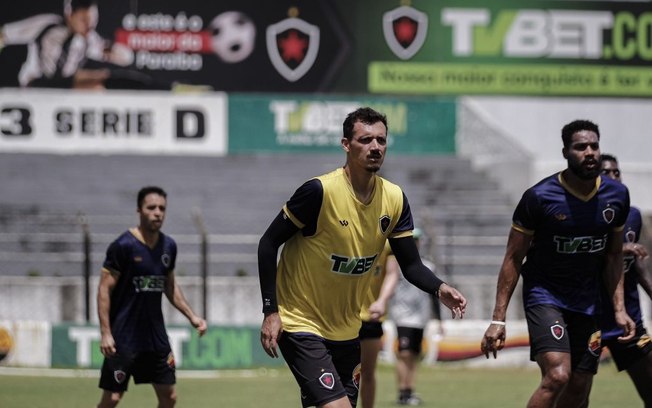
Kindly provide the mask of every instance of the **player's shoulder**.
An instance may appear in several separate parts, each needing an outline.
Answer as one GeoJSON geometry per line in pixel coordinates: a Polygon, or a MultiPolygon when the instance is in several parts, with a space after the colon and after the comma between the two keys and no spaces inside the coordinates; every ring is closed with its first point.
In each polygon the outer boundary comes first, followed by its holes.
{"type": "Polygon", "coordinates": [[[557,172],[542,179],[528,189],[534,192],[539,193],[543,191],[556,188],[562,188],[562,183],[560,177],[561,172],[557,172]]]}
{"type": "Polygon", "coordinates": [[[132,243],[137,239],[135,235],[134,234],[133,229],[128,229],[123,232],[116,238],[114,242],[119,244],[122,245],[128,245],[132,243]]]}
{"type": "Polygon", "coordinates": [[[164,244],[165,245],[172,246],[176,247],[176,241],[171,236],[166,234],[162,232],[159,232],[160,239],[162,239],[164,244]]]}
{"type": "Polygon", "coordinates": [[[307,181],[305,184],[312,183],[313,188],[317,186],[321,187],[321,186],[325,187],[345,182],[346,176],[343,168],[340,167],[332,171],[313,178],[307,181]]]}
{"type": "Polygon", "coordinates": [[[538,182],[525,190],[522,196],[522,200],[528,200],[528,201],[533,199],[538,200],[538,197],[544,194],[549,194],[556,191],[564,191],[560,180],[559,179],[559,173],[555,173],[542,179],[538,182]]]}
{"type": "Polygon", "coordinates": [[[612,191],[619,194],[628,194],[628,190],[627,186],[623,183],[606,176],[601,175],[601,187],[605,190],[612,191]]]}
{"type": "Polygon", "coordinates": [[[377,182],[380,187],[384,192],[388,192],[388,193],[397,195],[402,197],[403,193],[402,189],[399,185],[392,182],[380,176],[376,176],[377,178],[377,182]]]}

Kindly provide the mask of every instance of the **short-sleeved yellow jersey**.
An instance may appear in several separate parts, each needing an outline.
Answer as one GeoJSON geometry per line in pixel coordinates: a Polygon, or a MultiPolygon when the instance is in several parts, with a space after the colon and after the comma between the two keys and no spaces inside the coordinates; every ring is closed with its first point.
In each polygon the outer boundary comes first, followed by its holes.
{"type": "Polygon", "coordinates": [[[307,236],[305,229],[307,220],[299,220],[291,210],[290,201],[282,209],[293,223],[303,230],[290,238],[284,245],[278,266],[277,283],[277,297],[284,330],[290,332],[308,332],[330,340],[341,341],[357,338],[361,323],[360,310],[368,291],[374,269],[388,238],[411,236],[413,224],[409,206],[400,187],[376,175],[374,192],[370,203],[366,205],[357,200],[344,169],[340,168],[332,172],[316,178],[321,184],[323,194],[317,219],[307,236]]]}

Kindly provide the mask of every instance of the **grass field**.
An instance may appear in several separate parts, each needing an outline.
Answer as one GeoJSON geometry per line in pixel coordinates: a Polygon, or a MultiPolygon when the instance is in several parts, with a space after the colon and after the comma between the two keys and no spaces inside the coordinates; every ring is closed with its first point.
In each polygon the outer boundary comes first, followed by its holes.
{"type": "MultiPolygon", "coordinates": [[[[524,407],[531,393],[539,381],[539,371],[533,367],[526,369],[501,368],[497,369],[465,369],[441,365],[433,367],[420,367],[417,390],[424,401],[424,407],[441,408],[499,408],[524,407]]],[[[179,398],[177,407],[279,408],[284,407],[300,407],[298,389],[287,368],[249,372],[230,372],[217,378],[203,379],[180,377],[178,381],[179,398]]],[[[99,399],[100,391],[97,387],[97,378],[59,378],[0,375],[0,408],[22,408],[93,407],[99,399]]],[[[638,407],[642,405],[626,373],[618,373],[612,364],[602,365],[595,380],[591,398],[590,408],[638,407]]],[[[380,366],[378,373],[378,383],[377,408],[397,407],[393,366],[380,366]]],[[[131,382],[130,389],[119,406],[137,408],[156,406],[153,390],[149,385],[134,386],[131,382]]]]}

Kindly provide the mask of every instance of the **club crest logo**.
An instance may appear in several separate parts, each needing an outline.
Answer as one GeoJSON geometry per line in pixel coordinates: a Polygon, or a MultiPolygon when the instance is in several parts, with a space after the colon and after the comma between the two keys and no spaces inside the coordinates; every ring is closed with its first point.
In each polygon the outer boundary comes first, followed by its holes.
{"type": "Polygon", "coordinates": [[[332,373],[323,373],[319,378],[319,382],[326,388],[330,390],[334,389],[335,381],[334,377],[332,373]]]}
{"type": "Polygon", "coordinates": [[[117,383],[120,384],[124,382],[126,378],[126,374],[124,371],[120,370],[116,370],[113,374],[114,374],[114,378],[117,383]]]}
{"type": "Polygon", "coordinates": [[[555,339],[560,340],[564,335],[564,331],[565,333],[564,327],[559,324],[555,324],[550,327],[550,329],[552,334],[555,339]]]}
{"type": "Polygon", "coordinates": [[[637,242],[636,241],[636,232],[630,229],[630,230],[627,231],[625,235],[625,241],[629,243],[637,242]]]}
{"type": "Polygon", "coordinates": [[[596,357],[598,357],[601,353],[601,332],[602,331],[598,330],[591,335],[589,339],[588,345],[588,349],[591,354],[596,357]]]}
{"type": "Polygon", "coordinates": [[[394,54],[405,61],[415,55],[421,48],[426,38],[428,22],[428,18],[426,14],[408,6],[402,6],[387,12],[383,14],[383,32],[386,43],[394,54]]]}
{"type": "Polygon", "coordinates": [[[169,254],[163,254],[161,257],[161,261],[165,267],[170,267],[171,262],[171,258],[169,254]]]}
{"type": "Polygon", "coordinates": [[[380,230],[383,235],[385,235],[389,228],[391,223],[391,218],[387,215],[383,215],[379,220],[379,224],[380,230]]]}
{"type": "Polygon", "coordinates": [[[615,217],[615,210],[612,208],[607,208],[602,212],[603,218],[609,225],[614,219],[615,217]]]}
{"type": "Polygon", "coordinates": [[[168,355],[167,359],[167,363],[170,368],[175,368],[176,366],[175,358],[173,352],[170,352],[168,355]]]}
{"type": "Polygon", "coordinates": [[[358,364],[354,369],[353,371],[352,378],[353,383],[357,390],[358,389],[359,389],[361,377],[361,364],[358,364]]]}
{"type": "Polygon", "coordinates": [[[291,8],[289,13],[290,17],[268,27],[266,33],[267,52],[274,67],[287,81],[295,82],[305,75],[314,64],[319,50],[320,42],[320,28],[296,17],[299,13],[295,8],[291,8]]]}

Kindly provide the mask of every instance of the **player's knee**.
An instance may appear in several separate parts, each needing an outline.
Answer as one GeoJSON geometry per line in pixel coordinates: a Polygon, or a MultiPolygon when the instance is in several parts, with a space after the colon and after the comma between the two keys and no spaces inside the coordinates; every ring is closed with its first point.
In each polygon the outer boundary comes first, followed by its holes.
{"type": "Polygon", "coordinates": [[[98,408],[109,408],[116,407],[120,401],[122,397],[123,393],[119,392],[104,392],[102,399],[98,405],[98,408]]]}
{"type": "Polygon", "coordinates": [[[570,379],[570,374],[568,371],[561,368],[553,368],[548,371],[545,375],[542,382],[542,386],[551,390],[556,391],[561,391],[569,383],[570,379]]]}
{"type": "Polygon", "coordinates": [[[162,407],[170,408],[175,406],[175,405],[177,401],[177,395],[176,390],[173,390],[169,393],[161,396],[161,400],[160,402],[162,407]]]}

